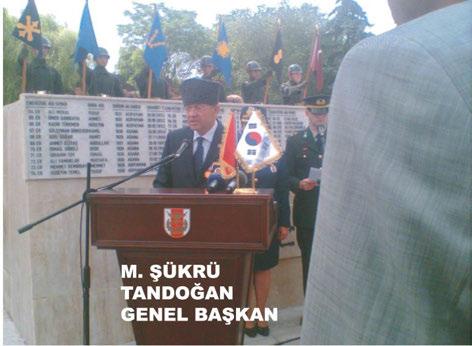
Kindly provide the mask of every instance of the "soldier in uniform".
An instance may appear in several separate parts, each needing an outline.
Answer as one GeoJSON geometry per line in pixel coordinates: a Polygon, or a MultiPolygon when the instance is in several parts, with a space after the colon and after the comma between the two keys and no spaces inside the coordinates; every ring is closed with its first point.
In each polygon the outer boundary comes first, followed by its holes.
{"type": "MultiPolygon", "coordinates": [[[[62,79],[58,71],[46,63],[46,58],[52,46],[50,42],[46,37],[42,37],[42,55],[38,54],[27,67],[26,74],[26,92],[32,93],[39,92],[44,92],[52,94],[64,94],[62,79]]],[[[24,46],[20,54],[18,61],[21,66],[28,53],[26,46],[24,46]]]]}
{"type": "Polygon", "coordinates": [[[295,105],[301,103],[303,98],[303,89],[306,85],[306,81],[302,81],[302,68],[297,64],[293,64],[288,67],[288,76],[289,80],[280,86],[280,91],[282,95],[283,99],[283,104],[288,105],[295,105]]]}
{"type": "Polygon", "coordinates": [[[87,69],[87,79],[88,94],[96,96],[102,95],[118,97],[123,97],[123,91],[119,77],[107,71],[106,66],[110,57],[106,49],[99,47],[97,56],[93,56],[96,64],[94,70],[87,69]]]}
{"type": "Polygon", "coordinates": [[[218,93],[219,95],[219,102],[226,102],[226,93],[224,89],[224,84],[223,86],[222,81],[217,78],[218,71],[211,56],[205,54],[200,60],[200,69],[202,70],[202,74],[201,78],[206,80],[210,80],[219,83],[221,87],[218,93]]]}
{"type": "Polygon", "coordinates": [[[272,75],[272,71],[268,71],[263,77],[262,74],[262,69],[260,65],[257,61],[249,61],[246,66],[246,70],[249,76],[249,80],[243,83],[242,88],[242,96],[245,103],[250,103],[254,104],[259,103],[264,103],[264,98],[265,90],[267,83],[269,83],[272,75]]]}
{"type": "Polygon", "coordinates": [[[202,72],[202,74],[201,78],[204,79],[212,80],[213,78],[216,74],[217,73],[215,65],[211,56],[207,55],[204,55],[200,60],[200,68],[202,72]]]}
{"type": "Polygon", "coordinates": [[[305,292],[311,253],[318,200],[320,183],[309,178],[310,168],[321,168],[323,157],[326,138],[326,127],[329,102],[329,98],[325,96],[314,96],[303,99],[306,108],[305,111],[309,124],[307,128],[288,138],[285,153],[287,167],[289,178],[289,188],[295,194],[293,209],[293,222],[297,229],[297,241],[301,251],[303,275],[303,286],[305,292]]]}
{"type": "MultiPolygon", "coordinates": [[[[158,81],[153,73],[152,79],[151,90],[151,98],[169,99],[171,98],[169,85],[165,79],[159,77],[158,81]]],[[[139,90],[140,98],[147,98],[148,92],[148,84],[149,70],[149,66],[144,67],[136,77],[135,80],[139,90]]]]}

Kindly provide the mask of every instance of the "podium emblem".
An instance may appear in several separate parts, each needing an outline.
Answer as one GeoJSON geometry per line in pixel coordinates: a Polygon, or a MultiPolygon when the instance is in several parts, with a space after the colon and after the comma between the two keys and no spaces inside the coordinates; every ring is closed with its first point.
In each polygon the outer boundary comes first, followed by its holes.
{"type": "Polygon", "coordinates": [[[183,237],[187,235],[190,229],[190,209],[184,208],[164,208],[164,228],[167,234],[173,238],[178,239],[183,237]]]}

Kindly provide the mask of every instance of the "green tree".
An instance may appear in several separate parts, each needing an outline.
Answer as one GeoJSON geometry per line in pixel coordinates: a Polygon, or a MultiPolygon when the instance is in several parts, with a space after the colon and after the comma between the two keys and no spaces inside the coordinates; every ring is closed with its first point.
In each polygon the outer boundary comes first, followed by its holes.
{"type": "MultiPolygon", "coordinates": [[[[308,4],[304,4],[298,8],[289,6],[287,2],[282,2],[277,8],[263,6],[259,6],[255,12],[247,10],[236,10],[224,17],[225,24],[227,28],[233,63],[233,77],[234,83],[232,91],[239,94],[241,85],[247,78],[246,65],[249,60],[256,60],[261,64],[264,70],[268,69],[274,45],[278,18],[281,22],[284,53],[284,72],[290,64],[297,63],[305,68],[310,54],[312,38],[316,24],[323,25],[326,17],[319,12],[318,8],[308,4]]],[[[281,103],[281,97],[278,90],[279,86],[274,77],[269,94],[270,103],[281,103]]],[[[285,71],[282,78],[286,78],[285,71]]]]}
{"type": "MultiPolygon", "coordinates": [[[[202,26],[196,22],[196,13],[191,11],[171,9],[162,4],[156,6],[161,16],[162,27],[167,40],[167,45],[170,57],[169,62],[164,71],[165,76],[172,80],[178,74],[176,69],[183,60],[196,60],[203,55],[211,53],[213,41],[211,38],[212,31],[202,26]],[[188,59],[181,59],[185,55],[188,59]]],[[[133,83],[134,78],[144,66],[143,53],[143,47],[151,25],[154,12],[154,5],[133,2],[133,11],[124,11],[124,15],[130,19],[130,23],[126,24],[118,25],[118,33],[123,39],[124,47],[120,49],[120,58],[118,64],[118,69],[123,80],[129,83],[133,83]]]]}
{"type": "Polygon", "coordinates": [[[10,34],[17,22],[17,18],[10,16],[5,8],[3,10],[3,75],[3,105],[11,103],[17,100],[21,85],[21,71],[18,65],[17,59],[19,52],[21,46],[17,40],[10,34]]]}
{"type": "Polygon", "coordinates": [[[328,15],[328,19],[325,24],[321,29],[322,35],[322,46],[324,63],[325,83],[324,92],[331,93],[335,78],[340,65],[346,53],[358,42],[367,37],[373,35],[365,31],[370,25],[366,14],[355,0],[337,0],[335,9],[328,15]]]}
{"type": "MultiPolygon", "coordinates": [[[[247,79],[246,63],[251,60],[257,60],[267,71],[275,39],[277,20],[281,20],[284,49],[284,67],[298,62],[305,70],[308,66],[316,24],[320,27],[324,63],[325,81],[324,93],[330,93],[338,68],[346,52],[359,41],[369,35],[365,31],[370,25],[362,8],[353,0],[337,0],[336,7],[329,15],[321,13],[317,7],[310,4],[304,4],[298,7],[290,6],[287,1],[283,1],[276,7],[259,6],[255,11],[247,10],[234,10],[228,15],[222,16],[227,30],[233,69],[233,85],[228,92],[240,94],[240,85],[247,79]]],[[[170,54],[169,62],[164,70],[164,75],[176,82],[196,71],[198,59],[203,55],[212,53],[216,43],[216,25],[207,29],[196,23],[194,12],[176,10],[160,5],[159,9],[162,16],[163,29],[166,35],[170,54]]],[[[134,2],[132,11],[126,11],[125,15],[131,20],[129,24],[118,26],[119,33],[123,38],[124,46],[121,50],[119,65],[119,71],[124,76],[124,80],[131,81],[145,64],[142,57],[144,41],[151,24],[153,11],[153,6],[134,2]]],[[[277,82],[273,80],[269,94],[271,103],[281,103],[277,82]]],[[[310,93],[313,85],[313,78],[310,87],[310,93]]]]}
{"type": "MultiPolygon", "coordinates": [[[[51,42],[52,48],[47,59],[48,63],[59,71],[62,77],[65,90],[66,93],[71,93],[79,78],[71,57],[75,50],[76,34],[57,22],[54,16],[50,15],[41,16],[41,23],[43,35],[47,37],[51,42]]],[[[4,99],[4,104],[8,104],[17,100],[20,92],[21,76],[21,68],[17,60],[22,46],[21,42],[13,37],[11,33],[19,18],[9,15],[6,9],[3,9],[3,30],[4,34],[3,45],[4,54],[3,58],[4,78],[4,89],[3,93],[4,99]]],[[[30,62],[33,56],[30,52],[28,59],[30,62]]]]}

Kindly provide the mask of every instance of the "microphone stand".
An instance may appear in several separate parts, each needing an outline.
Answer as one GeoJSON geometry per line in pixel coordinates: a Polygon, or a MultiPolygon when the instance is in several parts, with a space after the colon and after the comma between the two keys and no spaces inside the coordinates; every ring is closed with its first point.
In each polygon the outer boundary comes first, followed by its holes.
{"type": "Polygon", "coordinates": [[[103,186],[96,189],[91,189],[91,163],[87,163],[86,188],[81,199],[42,218],[34,222],[22,227],[17,231],[21,234],[26,232],[34,227],[83,203],[85,203],[86,209],[86,217],[85,228],[86,232],[85,237],[85,254],[84,265],[82,269],[83,278],[82,283],[83,311],[83,345],[90,345],[90,307],[89,303],[90,295],[89,296],[90,286],[89,245],[89,226],[90,211],[88,197],[91,192],[95,192],[112,189],[117,186],[123,183],[161,166],[169,163],[180,157],[182,153],[186,150],[189,144],[187,141],[185,147],[182,146],[178,151],[165,157],[156,163],[153,164],[136,172],[129,176],[114,183],[103,186]]]}

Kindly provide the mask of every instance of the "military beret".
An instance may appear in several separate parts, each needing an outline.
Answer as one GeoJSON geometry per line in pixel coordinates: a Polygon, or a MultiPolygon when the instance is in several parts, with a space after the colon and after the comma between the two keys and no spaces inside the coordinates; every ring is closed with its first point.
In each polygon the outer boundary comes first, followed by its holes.
{"type": "Polygon", "coordinates": [[[303,103],[308,109],[311,113],[316,114],[324,114],[328,113],[330,97],[325,95],[322,95],[318,96],[313,96],[307,97],[303,99],[303,103]]]}
{"type": "Polygon", "coordinates": [[[218,104],[220,87],[219,83],[196,77],[198,78],[191,78],[183,81],[180,89],[184,106],[195,104],[203,104],[214,105],[218,104]]]}

